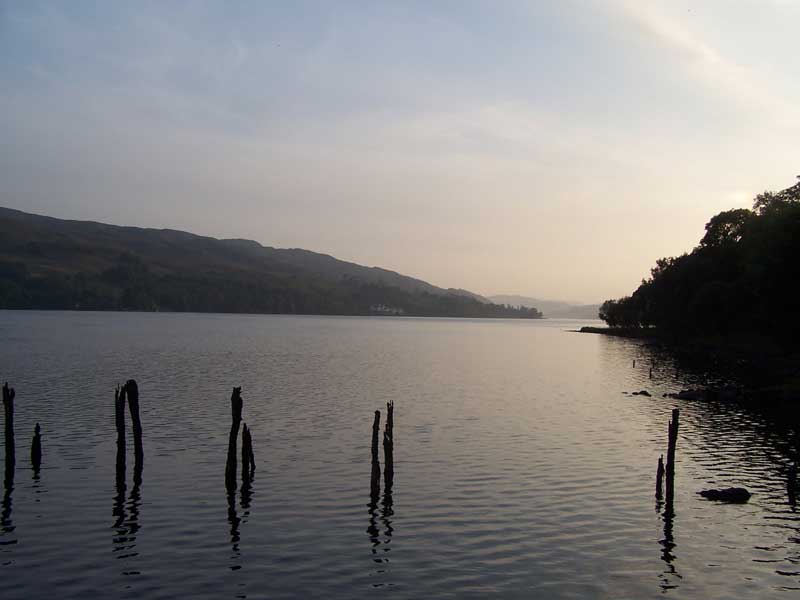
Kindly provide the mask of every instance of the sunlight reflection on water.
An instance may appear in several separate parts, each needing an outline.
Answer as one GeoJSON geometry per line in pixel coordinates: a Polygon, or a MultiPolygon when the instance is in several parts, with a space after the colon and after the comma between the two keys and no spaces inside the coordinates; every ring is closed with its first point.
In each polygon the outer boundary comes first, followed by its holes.
{"type": "Polygon", "coordinates": [[[645,598],[669,593],[681,598],[777,596],[800,585],[800,521],[786,496],[787,469],[797,450],[794,428],[737,405],[669,400],[661,395],[696,383],[699,375],[677,371],[669,356],[638,341],[566,332],[578,322],[109,313],[0,312],[0,375],[16,388],[17,465],[12,486],[5,486],[0,527],[0,564],[5,598],[61,597],[354,598],[380,587],[396,597],[645,598]],[[115,484],[114,386],[133,376],[140,385],[145,457],[141,485],[134,483],[132,467],[123,486],[115,484]],[[230,388],[243,386],[244,419],[252,430],[257,466],[253,483],[229,497],[223,478],[230,416],[230,388]],[[373,410],[385,411],[386,401],[395,401],[394,476],[391,488],[370,489],[370,441],[373,410]],[[681,408],[674,519],[657,512],[653,493],[656,460],[665,451],[669,414],[674,405],[681,408]],[[755,494],[748,505],[717,505],[697,497],[698,489],[745,485],[755,494]],[[38,479],[30,471],[30,442],[35,422],[42,424],[44,459],[38,479]],[[625,395],[646,388],[653,397],[625,395]]]}

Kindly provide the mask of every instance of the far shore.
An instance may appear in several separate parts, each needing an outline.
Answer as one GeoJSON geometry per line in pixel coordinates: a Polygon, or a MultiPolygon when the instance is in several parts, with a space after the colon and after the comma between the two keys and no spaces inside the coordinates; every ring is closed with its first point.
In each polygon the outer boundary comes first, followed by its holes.
{"type": "Polygon", "coordinates": [[[578,332],[644,340],[662,346],[676,357],[678,361],[704,371],[726,375],[741,385],[744,398],[760,406],[800,411],[800,352],[768,337],[756,334],[741,334],[737,335],[680,337],[652,328],[630,328],[585,326],[578,332]]]}
{"type": "Polygon", "coordinates": [[[660,337],[658,332],[654,329],[633,328],[603,327],[585,326],[578,331],[581,333],[590,333],[607,335],[621,337],[643,339],[656,339],[660,337]]]}

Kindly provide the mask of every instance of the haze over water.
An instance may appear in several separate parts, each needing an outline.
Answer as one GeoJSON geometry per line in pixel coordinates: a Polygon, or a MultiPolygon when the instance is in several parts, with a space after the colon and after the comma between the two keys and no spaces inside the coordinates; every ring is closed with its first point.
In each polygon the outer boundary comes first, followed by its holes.
{"type": "Polygon", "coordinates": [[[787,502],[785,476],[795,432],[735,405],[669,400],[660,395],[696,384],[696,375],[677,374],[669,356],[655,355],[642,342],[568,332],[578,322],[111,313],[0,312],[0,377],[16,388],[17,465],[13,490],[3,496],[0,563],[4,599],[45,597],[354,598],[380,594],[400,598],[633,598],[780,597],[800,585],[800,520],[787,502]],[[131,455],[123,497],[115,489],[113,387],[130,377],[139,381],[145,452],[142,486],[132,485],[131,455]],[[232,386],[243,386],[244,420],[252,429],[257,468],[251,491],[229,505],[223,484],[232,386]],[[370,500],[370,440],[373,411],[394,400],[395,476],[391,496],[370,500]],[[666,450],[668,414],[675,405],[681,408],[674,522],[665,524],[653,497],[656,460],[666,450]],[[700,488],[744,485],[755,494],[744,506],[712,504],[695,495],[700,488]],[[29,468],[30,438],[37,420],[43,429],[44,467],[37,481],[29,468]],[[657,359],[653,380],[647,378],[652,357],[657,359]],[[653,397],[624,395],[647,388],[653,397]]]}

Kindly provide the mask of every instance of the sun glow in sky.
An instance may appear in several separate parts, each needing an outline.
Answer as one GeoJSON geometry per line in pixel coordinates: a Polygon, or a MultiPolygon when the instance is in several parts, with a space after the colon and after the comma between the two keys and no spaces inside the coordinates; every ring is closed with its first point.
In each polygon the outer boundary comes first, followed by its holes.
{"type": "Polygon", "coordinates": [[[719,210],[749,205],[756,192],[790,186],[800,169],[800,61],[797,45],[800,2],[785,0],[649,1],[645,0],[328,2],[52,2],[0,1],[0,204],[36,213],[119,224],[183,229],[217,237],[245,237],[271,246],[307,248],[363,264],[387,267],[444,287],[463,287],[482,294],[508,293],[591,302],[630,293],[659,257],[688,252],[700,240],[705,222],[719,210]]]}

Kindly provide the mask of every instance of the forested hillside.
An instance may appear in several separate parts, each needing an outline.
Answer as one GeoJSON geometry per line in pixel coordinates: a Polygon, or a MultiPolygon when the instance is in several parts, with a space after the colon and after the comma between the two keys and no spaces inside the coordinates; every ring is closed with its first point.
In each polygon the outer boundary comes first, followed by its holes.
{"type": "Polygon", "coordinates": [[[463,290],[447,290],[389,270],[366,267],[302,249],[277,249],[240,239],[221,240],[180,231],[121,227],[91,222],[60,220],[0,207],[0,308],[72,309],[362,315],[377,314],[398,314],[426,316],[540,318],[537,310],[485,303],[463,290]]]}
{"type": "Polygon", "coordinates": [[[765,192],[756,197],[752,209],[733,209],[716,214],[706,225],[704,237],[690,253],[658,260],[650,275],[630,296],[604,302],[599,314],[611,327],[652,328],[682,337],[739,333],[757,333],[782,342],[793,341],[800,330],[798,319],[800,280],[800,183],[778,192],[765,192]]]}

